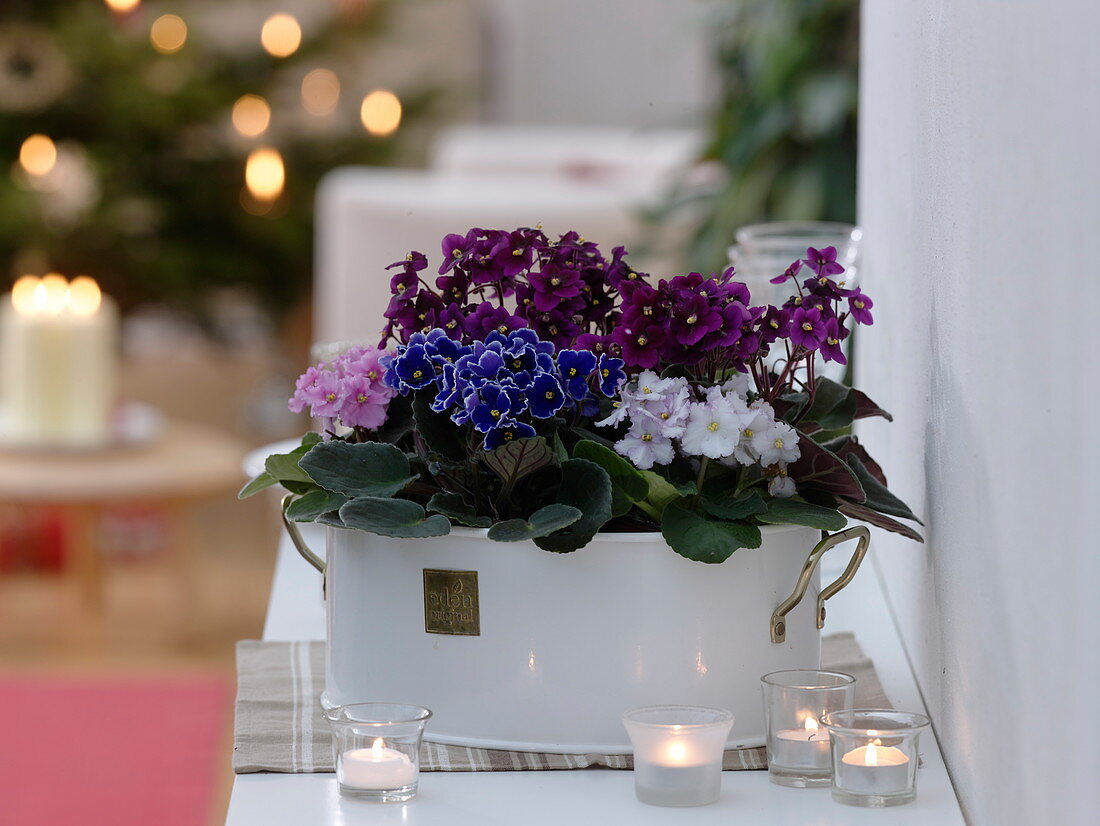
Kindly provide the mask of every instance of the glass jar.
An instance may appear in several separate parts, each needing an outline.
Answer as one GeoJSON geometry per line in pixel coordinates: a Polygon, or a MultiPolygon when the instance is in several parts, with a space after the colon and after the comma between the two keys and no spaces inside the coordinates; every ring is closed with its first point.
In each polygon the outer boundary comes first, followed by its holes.
{"type": "Polygon", "coordinates": [[[930,724],[929,718],[923,714],[877,709],[848,709],[827,713],[821,720],[823,727],[830,732],[833,769],[832,795],[834,800],[849,805],[865,807],[882,807],[902,805],[914,801],[916,796],[916,777],[919,760],[919,736],[930,724]]]}
{"type": "Polygon", "coordinates": [[[425,726],[433,712],[421,706],[389,703],[360,703],[330,708],[323,713],[331,725],[333,736],[333,754],[340,794],[378,802],[404,802],[417,794],[420,760],[420,747],[425,726]]]}

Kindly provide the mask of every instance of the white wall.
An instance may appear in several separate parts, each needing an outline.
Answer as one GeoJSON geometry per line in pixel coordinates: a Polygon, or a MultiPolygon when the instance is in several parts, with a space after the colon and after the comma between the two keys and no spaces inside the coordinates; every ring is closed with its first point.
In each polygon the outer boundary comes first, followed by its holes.
{"type": "Polygon", "coordinates": [[[1097,357],[1100,332],[1100,4],[1093,0],[864,0],[861,90],[860,219],[866,229],[865,287],[875,300],[876,325],[861,338],[861,381],[872,397],[897,414],[897,421],[864,427],[864,436],[900,494],[929,519],[927,546],[879,535],[877,557],[966,814],[975,825],[1100,823],[1100,661],[1100,576],[1097,357]]]}
{"type": "Polygon", "coordinates": [[[712,39],[709,14],[716,12],[713,0],[482,0],[488,49],[487,84],[488,116],[491,121],[536,124],[610,124],[622,127],[679,126],[695,125],[705,113],[713,94],[712,39]]]}

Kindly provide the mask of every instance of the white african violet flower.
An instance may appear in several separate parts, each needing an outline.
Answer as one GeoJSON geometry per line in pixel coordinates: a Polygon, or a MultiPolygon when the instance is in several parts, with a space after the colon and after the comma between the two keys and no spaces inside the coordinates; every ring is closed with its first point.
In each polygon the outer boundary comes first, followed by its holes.
{"type": "Polygon", "coordinates": [[[771,427],[754,435],[751,443],[752,447],[759,455],[760,463],[765,466],[775,464],[795,461],[800,455],[797,432],[787,423],[780,421],[773,423],[771,427]]]}
{"type": "Polygon", "coordinates": [[[681,386],[672,388],[658,400],[645,402],[638,411],[637,416],[653,419],[656,423],[662,436],[669,438],[678,438],[683,434],[689,411],[690,392],[685,381],[681,386]]]}
{"type": "Polygon", "coordinates": [[[757,434],[771,429],[775,422],[773,409],[765,402],[759,401],[750,406],[749,414],[744,417],[739,441],[733,453],[733,458],[739,463],[747,466],[755,464],[760,458],[759,452],[753,445],[753,441],[757,434]]]}
{"type": "Polygon", "coordinates": [[[746,397],[750,389],[750,384],[748,375],[743,373],[735,373],[721,385],[723,392],[727,394],[732,392],[743,398],[746,397]]]}
{"type": "Polygon", "coordinates": [[[615,444],[615,451],[628,458],[638,469],[646,470],[656,464],[667,464],[672,461],[674,453],[671,439],[662,435],[656,422],[648,417],[641,417],[632,421],[631,429],[624,438],[615,444]]]}
{"type": "MultiPolygon", "coordinates": [[[[598,427],[614,427],[628,418],[631,414],[631,409],[627,402],[623,400],[618,400],[613,403],[613,409],[611,414],[604,419],[595,423],[598,427]]],[[[625,388],[623,392],[625,396],[625,388]]]]}
{"type": "Polygon", "coordinates": [[[688,420],[681,438],[681,445],[687,454],[717,459],[730,455],[738,444],[744,414],[748,411],[743,401],[735,395],[723,396],[720,389],[715,387],[708,390],[706,402],[689,404],[688,420]]]}
{"type": "Polygon", "coordinates": [[[787,498],[793,496],[796,491],[796,486],[794,480],[789,477],[784,466],[780,466],[780,471],[778,476],[774,477],[769,481],[768,488],[769,493],[774,497],[781,498],[787,498]]]}

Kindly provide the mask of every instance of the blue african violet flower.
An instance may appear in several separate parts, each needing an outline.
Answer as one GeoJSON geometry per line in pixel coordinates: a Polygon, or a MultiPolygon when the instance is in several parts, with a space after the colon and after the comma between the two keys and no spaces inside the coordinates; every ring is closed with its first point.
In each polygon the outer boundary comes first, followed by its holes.
{"type": "Polygon", "coordinates": [[[612,397],[616,395],[621,384],[625,382],[627,377],[624,367],[623,359],[612,357],[605,354],[600,356],[598,369],[600,390],[606,397],[612,397]]]}
{"type": "Polygon", "coordinates": [[[506,443],[518,439],[534,437],[536,433],[534,428],[527,424],[512,420],[506,420],[486,435],[484,446],[486,450],[492,450],[506,443]]]}
{"type": "Polygon", "coordinates": [[[562,350],[558,354],[557,359],[559,371],[566,390],[570,397],[578,401],[585,399],[589,394],[588,378],[595,372],[597,361],[596,355],[588,351],[562,350]]]}
{"type": "Polygon", "coordinates": [[[533,379],[531,386],[526,393],[530,412],[534,417],[542,419],[550,418],[562,408],[567,400],[558,379],[550,373],[541,373],[533,379]]]}

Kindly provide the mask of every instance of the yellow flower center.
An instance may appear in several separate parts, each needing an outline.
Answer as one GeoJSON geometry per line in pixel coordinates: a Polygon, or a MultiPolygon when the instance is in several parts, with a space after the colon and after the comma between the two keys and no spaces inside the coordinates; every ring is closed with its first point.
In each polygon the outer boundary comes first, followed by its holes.
{"type": "Polygon", "coordinates": [[[610,371],[606,368],[601,370],[601,374],[603,378],[605,378],[609,377],[610,371]]]}
{"type": "Polygon", "coordinates": [[[754,431],[749,428],[744,429],[744,434],[746,437],[751,439],[754,435],[754,431]]]}
{"type": "Polygon", "coordinates": [[[795,305],[801,305],[802,301],[802,297],[795,297],[794,300],[795,305]]]}
{"type": "Polygon", "coordinates": [[[824,276],[823,276],[819,278],[819,284],[823,285],[827,283],[828,279],[824,276]]]}
{"type": "Polygon", "coordinates": [[[506,334],[508,330],[507,326],[503,324],[498,327],[498,331],[502,334],[506,334]]]}
{"type": "Polygon", "coordinates": [[[637,273],[632,271],[627,274],[627,278],[631,280],[634,280],[638,278],[638,277],[637,273]]]}
{"type": "Polygon", "coordinates": [[[357,397],[357,402],[361,404],[366,403],[368,399],[365,394],[359,394],[357,397]]]}
{"type": "Polygon", "coordinates": [[[445,326],[449,329],[454,329],[457,324],[456,320],[451,319],[453,320],[448,321],[445,326]]]}
{"type": "Polygon", "coordinates": [[[413,378],[416,379],[423,377],[423,372],[419,370],[415,370],[413,374],[413,378]]]}
{"type": "Polygon", "coordinates": [[[637,338],[638,345],[643,346],[647,344],[648,340],[646,336],[642,335],[637,338]]]}
{"type": "Polygon", "coordinates": [[[660,417],[662,420],[666,420],[670,418],[670,414],[666,412],[661,412],[660,417]]]}
{"type": "Polygon", "coordinates": [[[330,393],[325,397],[327,402],[332,402],[336,400],[338,396],[334,393],[330,393]]]}
{"type": "Polygon", "coordinates": [[[839,343],[837,339],[833,338],[828,338],[827,340],[828,344],[835,346],[839,343]]]}
{"type": "Polygon", "coordinates": [[[499,418],[501,414],[499,410],[494,409],[490,411],[493,418],[499,418]]]}
{"type": "Polygon", "coordinates": [[[561,284],[561,279],[557,277],[550,278],[550,282],[552,286],[557,286],[561,284]]]}
{"type": "Polygon", "coordinates": [[[521,360],[517,359],[513,361],[513,367],[516,369],[521,368],[522,364],[521,360]]]}
{"type": "Polygon", "coordinates": [[[545,394],[545,398],[548,400],[553,400],[555,397],[555,393],[552,391],[547,391],[545,394]]]}
{"type": "Polygon", "coordinates": [[[511,441],[515,435],[511,431],[504,432],[503,439],[505,441],[511,441]]]}
{"type": "Polygon", "coordinates": [[[854,300],[853,305],[857,308],[862,309],[865,307],[865,303],[861,300],[854,300]]]}
{"type": "Polygon", "coordinates": [[[461,249],[456,249],[452,251],[452,257],[456,258],[456,259],[461,257],[463,253],[461,249]]]}
{"type": "Polygon", "coordinates": [[[641,440],[645,442],[651,442],[652,440],[652,435],[648,433],[646,433],[642,435],[641,440]]]}
{"type": "Polygon", "coordinates": [[[577,369],[575,368],[570,368],[569,373],[569,377],[573,377],[577,375],[577,369]]]}
{"type": "Polygon", "coordinates": [[[805,321],[802,325],[802,329],[805,331],[812,331],[813,327],[811,323],[805,321]]]}
{"type": "Polygon", "coordinates": [[[707,429],[712,432],[716,432],[719,428],[719,423],[713,421],[707,425],[707,429]]]}
{"type": "Polygon", "coordinates": [[[518,257],[522,255],[522,250],[518,249],[512,251],[512,255],[516,257],[518,257]]]}
{"type": "Polygon", "coordinates": [[[686,321],[687,324],[694,324],[698,320],[696,314],[693,314],[687,318],[686,321]]]}
{"type": "Polygon", "coordinates": [[[643,308],[643,314],[648,316],[653,314],[653,308],[648,306],[647,306],[643,308]]]}
{"type": "Polygon", "coordinates": [[[771,320],[769,323],[772,328],[774,329],[778,329],[778,324],[775,320],[771,320]]]}
{"type": "Polygon", "coordinates": [[[372,370],[367,373],[369,379],[373,381],[374,380],[378,378],[378,374],[377,371],[372,370]]]}
{"type": "Polygon", "coordinates": [[[406,285],[402,284],[398,284],[397,289],[398,293],[403,293],[407,289],[406,285]]]}
{"type": "Polygon", "coordinates": [[[650,386],[646,386],[642,388],[642,392],[645,394],[649,394],[652,392],[650,386]]]}
{"type": "Polygon", "coordinates": [[[784,448],[784,442],[782,438],[776,438],[773,443],[775,448],[780,449],[784,448]]]}
{"type": "Polygon", "coordinates": [[[547,328],[551,335],[557,335],[558,333],[558,329],[555,325],[551,325],[547,328]]]}

